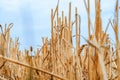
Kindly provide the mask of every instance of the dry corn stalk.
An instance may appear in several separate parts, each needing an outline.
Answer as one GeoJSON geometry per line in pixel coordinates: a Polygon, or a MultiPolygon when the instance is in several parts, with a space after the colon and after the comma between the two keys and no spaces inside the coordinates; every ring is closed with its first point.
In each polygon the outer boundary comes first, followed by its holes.
{"type": "Polygon", "coordinates": [[[86,1],[84,0],[85,7],[88,15],[88,39],[87,39],[83,36],[80,33],[80,23],[82,19],[81,19],[77,8],[75,8],[75,20],[72,20],[71,15],[72,17],[71,8],[71,2],[69,5],[69,9],[68,16],[65,16],[63,10],[61,16],[57,14],[59,14],[59,0],[58,1],[56,8],[51,10],[51,39],[46,38],[42,38],[42,42],[43,44],[41,48],[38,48],[35,52],[31,46],[29,50],[21,51],[19,48],[19,40],[17,37],[14,41],[10,36],[10,30],[13,25],[12,23],[7,26],[5,23],[5,27],[3,30],[3,26],[1,26],[0,41],[0,79],[7,79],[18,80],[109,80],[107,79],[113,80],[117,79],[118,80],[120,79],[120,66],[119,68],[120,62],[120,58],[119,53],[120,43],[118,33],[118,26],[119,28],[118,21],[118,15],[119,9],[118,4],[118,0],[116,2],[116,9],[115,7],[116,14],[115,19],[115,23],[112,23],[110,19],[105,31],[102,30],[102,22],[100,4],[100,0],[95,0],[95,24],[94,29],[92,28],[90,16],[90,0],[86,1]],[[107,31],[110,25],[109,24],[111,24],[114,30],[116,38],[116,47],[115,49],[113,45],[111,45],[111,41],[109,37],[109,34],[107,34],[107,31]],[[80,43],[80,37],[81,37],[88,43],[81,45],[80,43]],[[75,23],[76,33],[73,37],[73,31],[72,33],[74,27],[73,26],[75,23]],[[76,37],[76,47],[74,47],[73,42],[74,42],[73,38],[76,37]],[[30,54],[34,52],[33,56],[30,54]]]}

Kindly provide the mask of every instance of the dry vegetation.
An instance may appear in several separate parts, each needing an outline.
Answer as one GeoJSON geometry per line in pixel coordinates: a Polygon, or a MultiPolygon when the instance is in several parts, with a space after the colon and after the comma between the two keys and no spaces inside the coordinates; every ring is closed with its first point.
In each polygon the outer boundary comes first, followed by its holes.
{"type": "Polygon", "coordinates": [[[116,1],[115,16],[114,21],[113,23],[110,19],[105,31],[102,30],[102,23],[100,5],[100,0],[95,0],[95,13],[96,11],[95,18],[95,25],[93,29],[91,25],[90,12],[90,5],[89,0],[87,4],[84,0],[85,7],[88,15],[88,39],[84,38],[85,37],[80,34],[80,22],[81,20],[77,10],[77,8],[75,8],[75,21],[71,21],[71,2],[69,5],[69,12],[68,16],[64,16],[64,12],[62,12],[62,16],[61,18],[58,14],[59,5],[58,7],[59,2],[59,0],[55,10],[51,9],[51,39],[46,38],[42,38],[42,42],[43,42],[42,48],[35,50],[37,51],[33,51],[32,47],[30,47],[30,50],[21,51],[19,48],[19,43],[18,39],[13,40],[10,36],[10,30],[13,25],[14,24],[5,25],[4,31],[2,26],[0,26],[1,30],[0,37],[0,80],[109,80],[120,80],[120,43],[118,35],[118,11],[119,9],[118,4],[118,0],[116,1]],[[110,40],[109,38],[109,34],[106,33],[110,25],[112,27],[115,33],[116,40],[115,47],[115,49],[110,40]],[[82,37],[86,42],[86,44],[80,45],[80,37],[82,37]],[[73,37],[76,37],[76,47],[73,46],[73,37]],[[76,34],[74,35],[72,34],[73,28],[76,28],[76,34]],[[34,52],[34,57],[30,55],[34,52]],[[72,26],[74,25],[75,27],[72,26]]]}

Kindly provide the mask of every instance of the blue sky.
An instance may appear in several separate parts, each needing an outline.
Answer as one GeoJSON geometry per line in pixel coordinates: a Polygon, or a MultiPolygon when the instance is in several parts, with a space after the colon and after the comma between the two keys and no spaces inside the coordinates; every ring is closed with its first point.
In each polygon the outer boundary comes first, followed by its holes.
{"type": "MultiPolygon", "coordinates": [[[[14,22],[14,26],[11,31],[11,35],[13,38],[18,37],[19,37],[20,41],[20,45],[21,49],[28,48],[30,47],[28,46],[33,46],[35,49],[38,45],[42,45],[41,40],[42,37],[46,37],[50,38],[50,27],[51,29],[50,16],[51,10],[52,8],[55,9],[57,2],[57,0],[21,0],[0,0],[0,24],[2,24],[4,26],[5,23],[8,24],[12,22],[13,24],[14,22]]],[[[68,13],[68,10],[69,2],[72,2],[72,21],[74,21],[74,17],[75,7],[77,7],[82,20],[81,27],[81,34],[86,37],[87,37],[87,14],[84,5],[83,0],[60,0],[59,9],[60,7],[59,13],[60,11],[59,16],[61,16],[61,12],[62,10],[65,11],[65,15],[69,14],[68,13]]],[[[102,13],[101,13],[103,21],[102,26],[103,24],[103,30],[105,29],[109,18],[113,18],[114,16],[114,9],[116,0],[101,0],[101,5],[102,13]]],[[[94,17],[95,13],[94,8],[94,0],[91,0],[91,18],[93,26],[94,24],[94,17]]],[[[114,41],[114,34],[112,28],[111,29],[110,27],[108,32],[113,39],[114,41]]],[[[82,44],[86,42],[83,39],[81,42],[82,44]]]]}

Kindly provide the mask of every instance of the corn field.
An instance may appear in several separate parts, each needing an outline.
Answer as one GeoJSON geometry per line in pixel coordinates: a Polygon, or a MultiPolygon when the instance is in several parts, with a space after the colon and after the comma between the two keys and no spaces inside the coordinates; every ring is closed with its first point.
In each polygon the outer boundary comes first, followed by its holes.
{"type": "Polygon", "coordinates": [[[85,38],[81,33],[81,19],[77,8],[75,8],[75,14],[71,14],[71,3],[69,3],[69,12],[68,16],[65,16],[63,10],[61,17],[58,12],[59,8],[59,0],[56,8],[51,10],[51,37],[50,39],[46,38],[42,38],[42,42],[43,44],[41,48],[39,48],[35,51],[34,52],[32,45],[29,50],[21,51],[19,47],[20,45],[19,40],[17,37],[15,40],[10,37],[10,31],[13,26],[13,23],[8,24],[10,25],[5,24],[5,26],[0,25],[1,30],[0,37],[0,80],[120,80],[120,42],[118,32],[119,34],[119,9],[118,0],[116,0],[115,12],[115,16],[113,22],[110,19],[108,25],[105,30],[105,32],[102,28],[101,7],[100,0],[95,0],[95,19],[94,26],[91,26],[90,9],[90,4],[89,0],[87,2],[84,0],[84,2],[88,19],[88,23],[87,21],[88,27],[88,38],[85,38]],[[109,37],[109,34],[107,34],[107,31],[109,27],[113,27],[116,42],[113,46],[109,37]],[[83,38],[86,42],[86,44],[81,44],[81,38],[83,38]],[[75,21],[71,20],[71,15],[75,15],[75,21]],[[77,29],[76,30],[75,35],[72,34],[73,28],[77,29]],[[73,44],[73,40],[76,44],[75,47],[73,44]],[[75,37],[75,40],[72,39],[75,37]],[[34,53],[34,55],[31,54],[34,53]],[[72,26],[74,25],[75,27],[72,26]]]}

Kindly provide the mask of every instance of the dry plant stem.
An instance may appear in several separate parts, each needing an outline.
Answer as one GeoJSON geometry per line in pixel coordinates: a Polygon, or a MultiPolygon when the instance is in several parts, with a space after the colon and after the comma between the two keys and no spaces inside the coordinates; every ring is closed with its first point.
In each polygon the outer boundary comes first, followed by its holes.
{"type": "Polygon", "coordinates": [[[119,51],[120,47],[119,34],[119,24],[118,26],[119,22],[119,18],[118,20],[119,16],[119,0],[116,0],[116,5],[115,12],[116,12],[115,16],[116,14],[115,19],[115,25],[114,26],[116,38],[116,45],[117,51],[116,52],[117,62],[117,66],[118,76],[118,80],[120,79],[120,49],[119,51]]]}
{"type": "Polygon", "coordinates": [[[88,0],[88,32],[89,38],[87,39],[90,39],[90,34],[91,36],[90,31],[90,0],[88,0]]]}
{"type": "Polygon", "coordinates": [[[18,61],[10,59],[6,57],[4,57],[0,55],[0,58],[4,59],[8,61],[22,66],[33,69],[34,70],[35,70],[48,74],[53,76],[59,79],[64,80],[68,80],[57,75],[47,71],[40,69],[39,69],[35,67],[29,66],[31,65],[24,64],[18,61]]]}
{"type": "Polygon", "coordinates": [[[105,65],[103,57],[103,53],[98,53],[98,58],[100,65],[99,65],[101,68],[101,72],[102,72],[100,77],[101,77],[102,80],[108,80],[107,74],[106,71],[105,65]]]}
{"type": "MultiPolygon", "coordinates": [[[[77,8],[75,8],[75,12],[76,13],[75,16],[76,16],[76,53],[75,56],[77,57],[75,58],[76,61],[75,62],[77,62],[75,63],[75,68],[77,68],[78,67],[78,64],[77,63],[78,63],[78,50],[80,45],[80,37],[79,37],[79,23],[78,23],[78,18],[80,17],[78,16],[78,11],[77,11],[77,8]]],[[[75,79],[78,80],[78,77],[77,76],[78,74],[77,74],[77,71],[75,71],[75,79]]],[[[75,69],[76,70],[76,69],[75,69]]]]}
{"type": "MultiPolygon", "coordinates": [[[[110,19],[105,30],[103,32],[102,27],[101,8],[100,0],[95,0],[95,18],[94,27],[93,29],[92,23],[90,19],[90,4],[91,0],[84,0],[84,4],[86,9],[88,21],[87,20],[88,28],[88,38],[84,37],[85,36],[80,33],[81,18],[78,12],[79,12],[77,8],[75,8],[75,16],[73,15],[71,3],[69,3],[68,13],[69,14],[65,15],[63,10],[61,15],[60,17],[59,10],[59,0],[55,8],[51,10],[51,37],[50,39],[46,38],[42,38],[42,46],[38,47],[38,49],[34,51],[32,46],[29,50],[21,51],[19,48],[20,44],[18,40],[20,38],[16,38],[15,40],[10,37],[10,32],[11,28],[13,25],[13,23],[9,24],[10,25],[5,24],[5,28],[3,30],[3,26],[1,26],[0,41],[0,78],[3,78],[17,80],[48,80],[108,80],[108,79],[112,80],[116,79],[119,80],[120,78],[120,53],[120,47],[119,34],[118,36],[119,31],[118,18],[119,20],[118,10],[118,6],[119,0],[116,0],[115,15],[113,22],[110,19]],[[107,33],[109,26],[112,26],[114,33],[115,31],[116,43],[116,44],[114,44],[115,42],[111,40],[111,36],[107,33]],[[80,37],[84,39],[86,42],[86,44],[80,44],[80,37]],[[30,53],[34,53],[34,55],[30,55],[30,53]]],[[[81,26],[82,27],[87,27],[85,26],[81,26]]]]}

